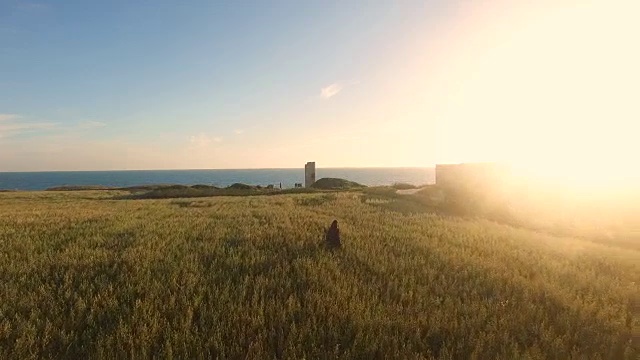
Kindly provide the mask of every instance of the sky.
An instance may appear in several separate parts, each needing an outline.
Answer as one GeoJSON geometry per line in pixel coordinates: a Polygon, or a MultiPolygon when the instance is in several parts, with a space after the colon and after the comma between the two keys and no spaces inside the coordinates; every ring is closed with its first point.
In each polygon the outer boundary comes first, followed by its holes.
{"type": "Polygon", "coordinates": [[[585,177],[596,167],[627,177],[640,175],[637,169],[640,83],[640,26],[635,18],[640,8],[635,0],[550,0],[298,1],[187,2],[151,1],[46,1],[0,0],[0,171],[247,168],[302,167],[306,161],[316,161],[319,167],[401,167],[477,161],[504,161],[555,173],[585,177]]]}

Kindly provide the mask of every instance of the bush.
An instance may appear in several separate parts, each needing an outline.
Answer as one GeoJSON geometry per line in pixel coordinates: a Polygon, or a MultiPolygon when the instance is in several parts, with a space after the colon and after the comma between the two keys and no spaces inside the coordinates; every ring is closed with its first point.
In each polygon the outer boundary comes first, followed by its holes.
{"type": "Polygon", "coordinates": [[[365,188],[365,186],[361,184],[347,180],[338,178],[321,178],[311,185],[312,188],[328,190],[349,189],[356,189],[365,188]]]}
{"type": "Polygon", "coordinates": [[[196,184],[196,185],[191,186],[191,188],[202,190],[214,190],[219,189],[219,188],[215,186],[209,185],[196,184]]]}
{"type": "Polygon", "coordinates": [[[235,183],[227,187],[229,189],[244,190],[248,190],[255,189],[256,187],[249,185],[241,183],[235,183]]]}
{"type": "Polygon", "coordinates": [[[397,190],[406,190],[417,189],[418,187],[414,185],[406,183],[394,183],[391,187],[397,190]]]}

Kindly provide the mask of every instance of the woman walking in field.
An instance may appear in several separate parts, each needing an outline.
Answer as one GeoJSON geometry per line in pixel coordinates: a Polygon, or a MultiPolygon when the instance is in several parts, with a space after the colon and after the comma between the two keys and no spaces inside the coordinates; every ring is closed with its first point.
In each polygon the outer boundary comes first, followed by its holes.
{"type": "Polygon", "coordinates": [[[338,223],[337,220],[334,220],[331,225],[327,232],[326,237],[326,242],[328,246],[332,248],[336,248],[341,246],[340,235],[338,227],[338,223]]]}

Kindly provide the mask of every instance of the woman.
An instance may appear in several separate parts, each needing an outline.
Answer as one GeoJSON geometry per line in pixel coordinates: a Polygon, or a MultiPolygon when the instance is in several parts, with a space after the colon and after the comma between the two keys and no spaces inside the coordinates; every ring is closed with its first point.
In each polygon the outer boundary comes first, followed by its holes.
{"type": "Polygon", "coordinates": [[[338,224],[337,220],[334,220],[331,225],[327,232],[326,237],[326,241],[328,246],[331,247],[340,247],[341,245],[339,229],[338,228],[338,224]]]}

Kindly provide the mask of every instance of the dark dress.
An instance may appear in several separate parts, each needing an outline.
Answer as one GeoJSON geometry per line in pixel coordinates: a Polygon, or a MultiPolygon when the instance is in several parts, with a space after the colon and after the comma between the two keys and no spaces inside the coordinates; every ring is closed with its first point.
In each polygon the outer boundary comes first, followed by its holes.
{"type": "Polygon", "coordinates": [[[326,241],[328,246],[333,247],[339,247],[341,246],[340,235],[337,222],[338,221],[334,220],[331,225],[327,232],[326,237],[326,241]]]}

